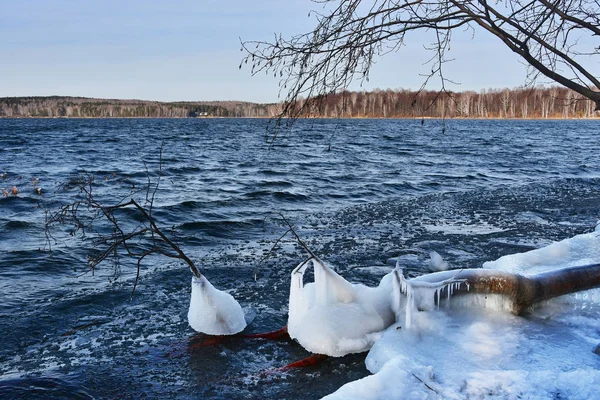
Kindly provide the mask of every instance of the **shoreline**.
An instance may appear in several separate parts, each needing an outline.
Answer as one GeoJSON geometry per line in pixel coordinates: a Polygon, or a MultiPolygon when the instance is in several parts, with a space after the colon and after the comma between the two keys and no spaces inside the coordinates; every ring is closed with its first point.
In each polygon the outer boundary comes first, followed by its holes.
{"type": "MultiPolygon", "coordinates": [[[[600,114],[596,117],[570,117],[568,118],[554,117],[543,118],[539,117],[517,118],[506,118],[492,117],[488,118],[474,117],[381,117],[301,117],[295,119],[299,120],[313,119],[334,120],[367,120],[371,119],[376,120],[430,120],[451,121],[455,120],[466,121],[600,121],[600,114]]],[[[113,120],[156,119],[191,120],[222,119],[263,119],[267,120],[274,119],[278,117],[12,117],[0,116],[0,120],[9,119],[15,120],[32,119],[52,119],[75,120],[81,120],[100,119],[113,120]]]]}
{"type": "MultiPolygon", "coordinates": [[[[597,116],[591,117],[571,117],[567,118],[559,117],[549,117],[545,118],[539,117],[529,117],[525,118],[519,117],[512,118],[494,117],[483,118],[483,117],[396,117],[328,117],[322,116],[298,117],[297,120],[308,119],[339,120],[367,120],[371,119],[376,120],[488,120],[509,121],[513,120],[517,121],[532,120],[541,121],[545,120],[564,121],[578,121],[576,120],[587,121],[600,120],[600,111],[597,116]]],[[[277,119],[278,117],[259,116],[251,117],[225,117],[213,116],[191,117],[61,117],[39,116],[0,116],[0,119],[12,119],[16,120],[25,119],[50,119],[81,120],[95,119],[116,120],[123,119],[127,120],[142,119],[162,119],[185,120],[223,119],[277,119]]]]}

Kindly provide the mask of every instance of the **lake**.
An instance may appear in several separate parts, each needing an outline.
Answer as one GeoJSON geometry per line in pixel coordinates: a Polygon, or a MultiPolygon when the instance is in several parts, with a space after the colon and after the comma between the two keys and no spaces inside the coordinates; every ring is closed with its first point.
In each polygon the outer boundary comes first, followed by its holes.
{"type": "Polygon", "coordinates": [[[252,333],[280,329],[286,322],[290,271],[307,256],[290,236],[276,242],[286,229],[279,215],[291,220],[309,247],[351,281],[374,285],[393,265],[398,256],[409,277],[430,272],[429,251],[437,251],[453,267],[476,268],[503,255],[526,251],[594,229],[600,216],[600,155],[598,144],[599,121],[471,120],[372,120],[299,120],[290,131],[283,131],[272,147],[265,140],[266,119],[0,119],[0,187],[8,193],[0,196],[0,358],[0,398],[166,398],[318,398],[355,379],[368,375],[362,354],[328,359],[316,366],[285,373],[272,370],[310,355],[294,342],[229,338],[212,344],[189,328],[187,320],[191,273],[182,263],[159,257],[147,258],[135,294],[131,295],[135,273],[135,261],[124,257],[117,268],[109,262],[99,265],[94,275],[83,273],[93,242],[77,240],[61,229],[53,233],[58,241],[48,240],[44,228],[46,211],[75,200],[76,192],[67,184],[82,176],[94,176],[95,193],[103,203],[113,204],[131,193],[143,199],[147,182],[161,177],[154,204],[154,217],[216,287],[230,292],[240,301],[251,321],[246,331],[252,333]]]}

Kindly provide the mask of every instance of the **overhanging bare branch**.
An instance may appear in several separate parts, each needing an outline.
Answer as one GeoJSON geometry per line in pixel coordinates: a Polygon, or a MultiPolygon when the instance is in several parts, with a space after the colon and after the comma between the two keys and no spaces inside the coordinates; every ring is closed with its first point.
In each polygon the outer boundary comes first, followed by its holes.
{"type": "Polygon", "coordinates": [[[474,31],[478,28],[497,37],[510,49],[521,57],[530,67],[529,77],[535,79],[540,73],[593,101],[600,111],[600,76],[589,68],[600,54],[600,48],[597,43],[600,32],[600,4],[596,1],[585,0],[471,1],[416,1],[379,0],[372,2],[357,0],[325,0],[317,2],[323,6],[323,12],[315,13],[316,25],[314,31],[287,38],[277,35],[273,41],[254,41],[242,42],[242,49],[247,52],[242,64],[251,64],[251,74],[263,73],[270,74],[279,79],[280,95],[285,96],[279,118],[274,121],[274,126],[293,123],[295,118],[317,114],[326,96],[346,89],[354,81],[367,81],[375,58],[400,50],[414,31],[435,32],[438,41],[428,49],[434,53],[430,61],[430,71],[425,76],[425,83],[433,76],[439,76],[443,92],[448,78],[443,75],[444,54],[449,45],[452,31],[466,27],[474,31]]]}

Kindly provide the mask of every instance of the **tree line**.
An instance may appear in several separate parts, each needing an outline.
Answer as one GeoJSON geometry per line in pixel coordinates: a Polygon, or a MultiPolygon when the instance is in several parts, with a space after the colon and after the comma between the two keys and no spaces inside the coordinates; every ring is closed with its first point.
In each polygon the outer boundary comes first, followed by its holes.
{"type": "MultiPolygon", "coordinates": [[[[343,118],[529,118],[590,118],[599,117],[594,102],[569,89],[558,87],[495,89],[455,92],[397,90],[345,91],[324,96],[302,112],[301,116],[308,117],[343,118]]],[[[205,102],[164,102],[133,100],[114,100],[54,96],[50,97],[10,97],[0,98],[0,117],[69,117],[92,118],[179,118],[202,117],[273,117],[278,115],[283,107],[281,103],[263,104],[235,101],[205,102]]],[[[301,107],[302,99],[297,106],[301,107]]]]}
{"type": "Polygon", "coordinates": [[[216,117],[266,117],[270,115],[269,105],[235,101],[215,102],[165,102],[133,100],[98,99],[78,97],[49,96],[51,97],[10,97],[0,98],[0,117],[39,117],[94,118],[183,118],[211,116],[216,117]]]}
{"type": "Polygon", "coordinates": [[[594,102],[569,89],[559,87],[537,88],[493,89],[474,91],[452,92],[441,91],[379,90],[368,92],[346,91],[324,97],[315,103],[304,113],[315,116],[328,117],[385,118],[541,118],[592,118],[600,116],[594,112],[594,102]]]}

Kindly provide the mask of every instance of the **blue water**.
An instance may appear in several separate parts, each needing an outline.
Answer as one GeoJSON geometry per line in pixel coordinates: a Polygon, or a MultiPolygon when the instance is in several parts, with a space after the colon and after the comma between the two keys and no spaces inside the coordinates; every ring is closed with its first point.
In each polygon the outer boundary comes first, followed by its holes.
{"type": "Polygon", "coordinates": [[[99,200],[109,205],[129,196],[145,198],[147,181],[161,179],[154,205],[154,217],[218,288],[229,290],[241,303],[252,320],[247,332],[274,330],[285,324],[289,273],[306,255],[290,237],[273,246],[285,230],[278,213],[292,221],[307,244],[349,279],[373,285],[399,256],[409,276],[429,272],[428,253],[435,249],[454,267],[478,267],[485,261],[592,230],[600,216],[599,121],[448,121],[442,134],[443,121],[383,120],[300,120],[291,131],[283,132],[273,147],[264,142],[266,120],[244,119],[128,120],[0,119],[0,175],[0,188],[10,193],[0,196],[0,398],[312,398],[332,392],[345,382],[367,375],[362,354],[327,360],[318,366],[288,373],[267,372],[309,355],[294,342],[230,339],[209,346],[187,326],[190,274],[184,265],[159,257],[145,259],[137,291],[131,296],[136,263],[124,257],[116,270],[110,261],[84,276],[87,252],[95,250],[93,241],[70,236],[60,227],[52,231],[55,239],[47,240],[44,227],[46,213],[76,199],[76,191],[67,184],[82,176],[94,176],[94,192],[99,200]]]}

